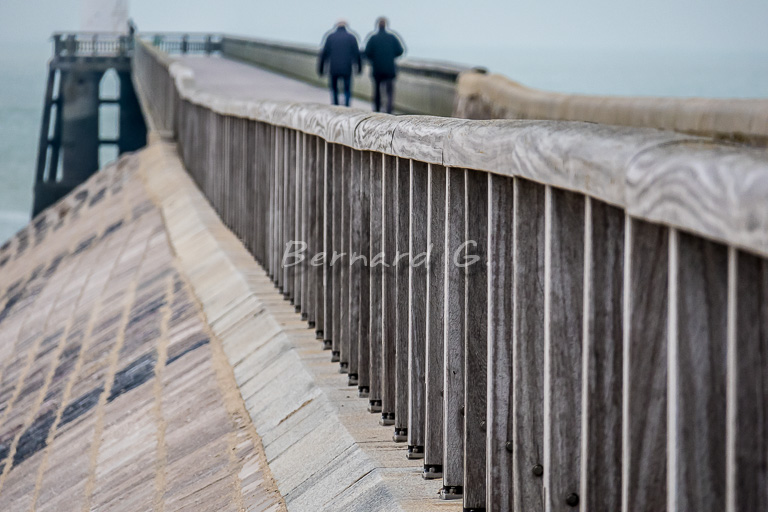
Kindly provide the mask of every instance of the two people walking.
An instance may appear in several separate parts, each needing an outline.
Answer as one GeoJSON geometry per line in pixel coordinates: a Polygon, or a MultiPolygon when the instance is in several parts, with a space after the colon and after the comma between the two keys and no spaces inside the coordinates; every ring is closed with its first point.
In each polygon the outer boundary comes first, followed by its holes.
{"type": "Polygon", "coordinates": [[[327,35],[318,59],[318,72],[321,76],[328,70],[332,100],[334,105],[339,105],[339,82],[343,82],[344,92],[344,105],[350,106],[353,68],[359,75],[362,71],[362,59],[363,55],[370,63],[374,90],[373,106],[375,111],[380,112],[382,107],[382,89],[386,94],[385,112],[392,113],[394,100],[394,82],[397,74],[396,59],[404,54],[404,47],[399,38],[387,29],[388,21],[382,17],[376,21],[377,30],[368,36],[364,50],[361,53],[357,37],[349,31],[345,21],[338,22],[334,31],[327,35]]]}

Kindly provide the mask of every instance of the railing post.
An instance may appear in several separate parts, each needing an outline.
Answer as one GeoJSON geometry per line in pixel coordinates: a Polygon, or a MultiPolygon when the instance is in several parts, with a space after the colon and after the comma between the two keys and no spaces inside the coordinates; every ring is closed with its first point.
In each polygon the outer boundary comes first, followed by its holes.
{"type": "MultiPolygon", "coordinates": [[[[325,193],[327,185],[327,180],[325,174],[325,148],[326,142],[319,137],[312,136],[313,150],[312,154],[313,158],[311,163],[310,172],[314,175],[315,213],[316,217],[312,225],[314,244],[313,259],[317,253],[324,253],[325,249],[326,224],[325,207],[325,193]]],[[[324,337],[326,304],[325,299],[325,283],[324,279],[326,260],[324,256],[321,261],[315,263],[312,267],[314,278],[314,287],[313,291],[315,315],[315,326],[316,338],[323,342],[323,349],[327,349],[324,337]]]]}
{"type": "Polygon", "coordinates": [[[207,35],[205,39],[205,53],[209,55],[211,54],[213,50],[212,37],[211,35],[207,35]]]}
{"type": "MultiPolygon", "coordinates": [[[[332,347],[331,362],[340,362],[341,342],[341,293],[342,287],[341,278],[342,262],[338,254],[342,251],[342,189],[344,184],[342,177],[342,150],[338,144],[329,145],[330,158],[328,163],[332,173],[332,209],[330,210],[332,218],[332,231],[330,252],[328,256],[332,278],[332,283],[331,287],[332,295],[331,305],[332,309],[331,317],[332,321],[331,332],[332,347]]],[[[326,323],[326,328],[330,327],[326,323]]]]}
{"type": "Polygon", "coordinates": [[[409,276],[408,307],[408,448],[407,458],[412,459],[424,459],[426,391],[426,339],[428,252],[427,242],[428,236],[428,190],[429,174],[428,165],[411,159],[409,173],[410,190],[409,209],[409,244],[408,251],[410,255],[408,269],[409,276]]]}
{"type": "Polygon", "coordinates": [[[267,269],[267,245],[266,238],[269,226],[269,216],[270,192],[272,185],[269,170],[269,160],[270,150],[268,134],[268,125],[258,121],[255,124],[256,138],[250,140],[255,141],[254,149],[255,157],[255,174],[252,178],[252,188],[256,194],[259,201],[255,204],[259,219],[254,225],[255,244],[257,249],[257,257],[263,268],[267,269]]]}
{"type": "Polygon", "coordinates": [[[127,52],[128,40],[127,36],[121,34],[118,38],[118,55],[122,57],[123,56],[125,56],[127,52]]]}
{"type": "Polygon", "coordinates": [[[53,55],[54,53],[54,57],[56,57],[60,56],[63,50],[63,46],[61,38],[61,34],[55,34],[52,36],[54,49],[53,55]]]}
{"type": "Polygon", "coordinates": [[[545,278],[545,325],[544,336],[545,358],[545,416],[551,419],[545,423],[545,466],[544,483],[548,506],[554,510],[579,503],[580,488],[582,368],[583,312],[584,230],[584,197],[574,193],[548,187],[545,210],[547,240],[545,278]]]}
{"type": "Polygon", "coordinates": [[[670,241],[669,367],[670,377],[669,398],[674,407],[669,410],[669,427],[673,443],[668,450],[669,483],[674,486],[669,492],[668,510],[696,510],[713,512],[726,509],[726,419],[728,294],[728,251],[727,246],[672,229],[670,241]]]}
{"type": "Polygon", "coordinates": [[[624,216],[621,210],[587,197],[585,205],[584,295],[582,393],[582,478],[580,494],[583,510],[621,510],[621,465],[622,451],[621,436],[622,414],[622,366],[624,357],[622,343],[623,331],[622,284],[624,268],[624,216]]]}
{"type": "Polygon", "coordinates": [[[272,247],[273,259],[272,270],[276,287],[282,294],[284,281],[281,265],[283,242],[284,202],[284,186],[285,176],[284,161],[285,157],[284,150],[284,128],[280,127],[274,127],[274,153],[275,157],[274,170],[275,181],[274,194],[274,206],[273,243],[272,247]]]}
{"type": "Polygon", "coordinates": [[[278,182],[279,178],[278,171],[279,166],[278,145],[278,128],[273,125],[267,125],[269,151],[266,164],[270,177],[270,190],[269,227],[267,237],[268,268],[269,276],[277,286],[276,257],[277,259],[275,247],[277,242],[278,216],[278,182]]]}
{"type": "Polygon", "coordinates": [[[544,470],[544,339],[545,221],[544,207],[545,199],[545,187],[520,178],[514,178],[513,252],[514,272],[512,352],[514,365],[511,371],[513,377],[512,388],[512,477],[511,510],[544,510],[543,474],[544,470]]]}
{"type": "Polygon", "coordinates": [[[67,36],[65,45],[68,56],[72,57],[72,56],[76,55],[78,43],[74,34],[71,34],[67,36]]]}
{"type": "Polygon", "coordinates": [[[756,510],[768,510],[768,490],[765,473],[768,462],[768,451],[766,447],[766,432],[768,425],[765,420],[765,410],[755,404],[768,404],[768,392],[765,379],[765,370],[768,366],[768,260],[730,247],[729,306],[728,397],[732,413],[728,415],[727,473],[726,482],[728,489],[728,511],[756,510]]]}
{"type": "Polygon", "coordinates": [[[219,133],[218,144],[217,170],[215,182],[215,201],[216,207],[225,223],[231,226],[231,212],[229,208],[229,183],[231,179],[230,127],[232,123],[232,117],[224,114],[218,114],[219,133]]]}
{"type": "Polygon", "coordinates": [[[251,210],[248,206],[249,202],[255,199],[248,196],[249,189],[248,176],[252,171],[251,163],[252,161],[249,157],[249,151],[250,143],[253,139],[253,134],[250,126],[252,122],[244,118],[240,117],[236,119],[236,146],[238,158],[238,172],[237,187],[234,191],[237,203],[235,217],[235,221],[237,229],[237,234],[240,239],[253,253],[253,247],[250,229],[248,229],[249,221],[252,217],[251,210]]]}
{"type": "Polygon", "coordinates": [[[654,510],[666,510],[667,500],[667,314],[668,292],[668,228],[632,219],[626,215],[625,239],[624,290],[624,392],[623,449],[624,469],[622,477],[623,510],[647,509],[654,510]]]}
{"type": "Polygon", "coordinates": [[[244,164],[243,191],[241,196],[243,216],[241,223],[244,242],[256,260],[261,264],[261,258],[258,246],[258,229],[263,223],[263,219],[259,211],[263,201],[259,194],[258,189],[264,188],[265,182],[258,178],[259,173],[258,160],[259,131],[256,121],[247,119],[244,123],[244,132],[242,142],[244,146],[244,164]],[[258,187],[254,186],[257,181],[259,183],[258,187]]]}
{"type": "Polygon", "coordinates": [[[425,381],[426,402],[425,413],[424,469],[423,476],[426,480],[441,478],[443,474],[443,433],[444,351],[445,260],[445,235],[446,185],[447,169],[437,164],[430,164],[428,172],[427,213],[427,249],[429,253],[426,290],[426,358],[425,381]]]}
{"type": "Polygon", "coordinates": [[[222,115],[223,132],[224,136],[221,147],[221,159],[223,164],[221,173],[219,194],[220,200],[220,205],[218,210],[222,219],[230,231],[234,231],[234,212],[233,210],[235,201],[232,194],[233,188],[233,183],[236,179],[235,171],[236,167],[235,156],[233,149],[232,139],[234,134],[233,130],[236,120],[233,116],[227,115],[222,115]]]}
{"type": "Polygon", "coordinates": [[[381,425],[390,426],[395,424],[396,401],[396,343],[397,335],[396,322],[397,314],[396,297],[397,283],[395,261],[397,250],[397,158],[382,154],[382,249],[384,253],[384,262],[388,265],[382,268],[383,277],[382,286],[383,291],[382,308],[382,406],[381,425]]]}
{"type": "MultiPolygon", "coordinates": [[[[284,203],[283,214],[283,228],[282,233],[283,239],[280,251],[281,267],[285,253],[289,250],[289,244],[295,240],[295,226],[296,206],[295,202],[296,186],[296,171],[295,132],[286,127],[283,132],[284,136],[284,166],[285,185],[283,199],[284,203]]],[[[294,287],[295,266],[282,266],[283,276],[283,295],[293,305],[295,300],[294,287]]],[[[290,250],[294,249],[291,245],[290,250]]]]}
{"type": "Polygon", "coordinates": [[[372,413],[382,413],[383,376],[383,360],[384,356],[383,347],[383,286],[384,264],[388,264],[383,258],[383,200],[382,179],[383,156],[371,151],[370,156],[369,230],[370,296],[369,300],[370,310],[369,316],[370,322],[369,335],[370,345],[370,386],[368,410],[372,413]]]}
{"type": "Polygon", "coordinates": [[[264,144],[265,148],[264,163],[265,171],[268,175],[267,183],[269,184],[268,194],[267,215],[267,224],[264,235],[264,244],[265,258],[267,262],[267,268],[270,278],[274,279],[274,260],[275,226],[276,222],[275,218],[276,204],[276,160],[275,145],[276,147],[275,126],[268,124],[264,124],[264,144]]]}
{"type": "Polygon", "coordinates": [[[488,285],[487,276],[488,194],[489,173],[466,170],[466,268],[465,353],[465,401],[464,476],[464,508],[481,509],[485,508],[486,481],[487,383],[487,306],[488,285]]]}
{"type": "Polygon", "coordinates": [[[514,359],[513,355],[514,281],[514,178],[490,174],[490,183],[488,259],[489,304],[488,333],[488,392],[487,403],[489,419],[487,433],[487,480],[486,511],[514,510],[513,495],[512,453],[515,447],[512,438],[513,420],[512,416],[513,378],[514,359]]]}
{"type": "MultiPolygon", "coordinates": [[[[339,301],[340,373],[350,374],[350,366],[352,361],[351,346],[349,295],[349,266],[350,256],[349,252],[350,226],[351,165],[351,149],[345,146],[339,146],[340,161],[337,159],[337,165],[341,175],[340,223],[339,254],[340,277],[339,282],[340,288],[339,301]]],[[[354,386],[357,378],[356,371],[352,371],[354,386]]],[[[354,363],[356,367],[356,357],[354,363]]]]}
{"type": "Polygon", "coordinates": [[[370,198],[372,154],[367,152],[358,152],[359,163],[360,185],[358,203],[359,218],[357,226],[359,237],[357,245],[359,255],[366,259],[360,260],[359,277],[360,281],[359,300],[359,328],[356,336],[359,341],[358,358],[358,386],[359,396],[363,398],[369,398],[370,394],[372,377],[371,370],[371,348],[370,325],[371,321],[370,310],[371,266],[370,257],[370,198]]]}
{"type": "Polygon", "coordinates": [[[304,298],[304,310],[306,314],[306,319],[310,328],[316,328],[316,322],[317,314],[315,293],[316,283],[316,272],[311,260],[319,251],[317,247],[317,230],[319,222],[317,212],[316,151],[317,145],[313,135],[303,134],[304,158],[304,194],[305,198],[304,233],[307,247],[303,294],[304,298]]]}
{"type": "Polygon", "coordinates": [[[182,36],[181,47],[181,52],[182,54],[186,54],[188,52],[188,48],[189,44],[188,43],[188,36],[189,35],[185,34],[182,36]]]}
{"type": "Polygon", "coordinates": [[[444,428],[443,463],[443,487],[440,498],[447,499],[458,499],[462,497],[464,476],[464,440],[465,348],[464,343],[465,331],[465,271],[456,263],[461,263],[464,248],[466,215],[465,186],[464,169],[448,168],[447,172],[446,187],[445,234],[445,305],[444,330],[445,334],[444,349],[444,385],[443,424],[444,428]]]}
{"type": "MultiPolygon", "coordinates": [[[[301,199],[301,191],[303,187],[302,153],[301,134],[297,131],[291,131],[291,149],[292,155],[291,160],[293,167],[289,170],[293,176],[293,184],[292,191],[293,195],[292,202],[293,206],[292,211],[293,221],[291,226],[292,234],[290,240],[300,243],[304,241],[301,230],[303,205],[301,199]]],[[[302,302],[301,287],[303,265],[299,264],[292,267],[292,294],[291,301],[296,312],[300,314],[302,302]]],[[[292,250],[297,250],[301,246],[293,244],[292,250]]]]}
{"type": "Polygon", "coordinates": [[[395,297],[396,319],[395,327],[396,361],[395,373],[396,385],[396,396],[395,425],[393,438],[394,442],[404,442],[408,440],[407,434],[409,407],[408,343],[409,331],[409,269],[410,265],[409,242],[410,216],[410,173],[408,160],[397,158],[396,179],[396,206],[394,210],[396,218],[396,253],[394,265],[396,277],[396,293],[395,297]]]}

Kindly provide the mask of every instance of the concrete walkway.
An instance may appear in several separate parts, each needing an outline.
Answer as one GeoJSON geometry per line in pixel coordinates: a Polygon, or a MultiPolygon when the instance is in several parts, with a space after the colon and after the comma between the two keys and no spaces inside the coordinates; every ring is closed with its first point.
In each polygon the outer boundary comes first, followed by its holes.
{"type": "MultiPolygon", "coordinates": [[[[328,89],[321,88],[247,64],[216,56],[202,56],[190,55],[177,59],[195,72],[196,86],[202,91],[216,93],[233,99],[252,100],[298,101],[330,104],[330,93],[328,89]]],[[[351,106],[362,109],[371,110],[370,103],[354,98],[351,106]]],[[[353,78],[355,80],[369,80],[367,76],[360,75],[353,78]]]]}

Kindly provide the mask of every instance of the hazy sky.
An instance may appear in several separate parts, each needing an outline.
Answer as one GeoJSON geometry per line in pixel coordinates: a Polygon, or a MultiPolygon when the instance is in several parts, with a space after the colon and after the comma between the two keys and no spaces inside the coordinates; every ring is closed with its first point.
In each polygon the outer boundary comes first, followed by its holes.
{"type": "MultiPolygon", "coordinates": [[[[131,0],[130,11],[142,31],[216,31],[284,40],[317,43],[328,28],[340,17],[346,18],[354,30],[363,35],[371,29],[375,18],[382,13],[390,18],[394,29],[402,34],[411,49],[438,47],[494,47],[676,49],[717,49],[743,51],[766,51],[768,47],[768,0],[544,0],[523,2],[519,0],[391,0],[384,2],[353,0],[288,0],[267,2],[259,0],[131,0]]],[[[52,31],[78,29],[80,19],[79,0],[0,0],[0,41],[25,41],[45,39],[52,31]]]]}

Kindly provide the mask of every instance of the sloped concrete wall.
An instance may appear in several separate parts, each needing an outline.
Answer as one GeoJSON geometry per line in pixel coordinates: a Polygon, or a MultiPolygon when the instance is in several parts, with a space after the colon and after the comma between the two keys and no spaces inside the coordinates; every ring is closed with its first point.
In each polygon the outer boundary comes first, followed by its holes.
{"type": "Polygon", "coordinates": [[[365,411],[365,404],[332,364],[313,333],[277,291],[266,274],[236,237],[224,225],[183,168],[171,144],[157,142],[144,152],[144,179],[155,200],[161,207],[169,236],[180,266],[199,300],[214,334],[221,340],[249,414],[262,440],[270,468],[289,510],[302,511],[404,511],[461,510],[461,503],[438,500],[439,480],[426,481],[421,478],[421,461],[408,461],[402,449],[390,441],[391,429],[378,426],[375,416],[365,411]]]}

